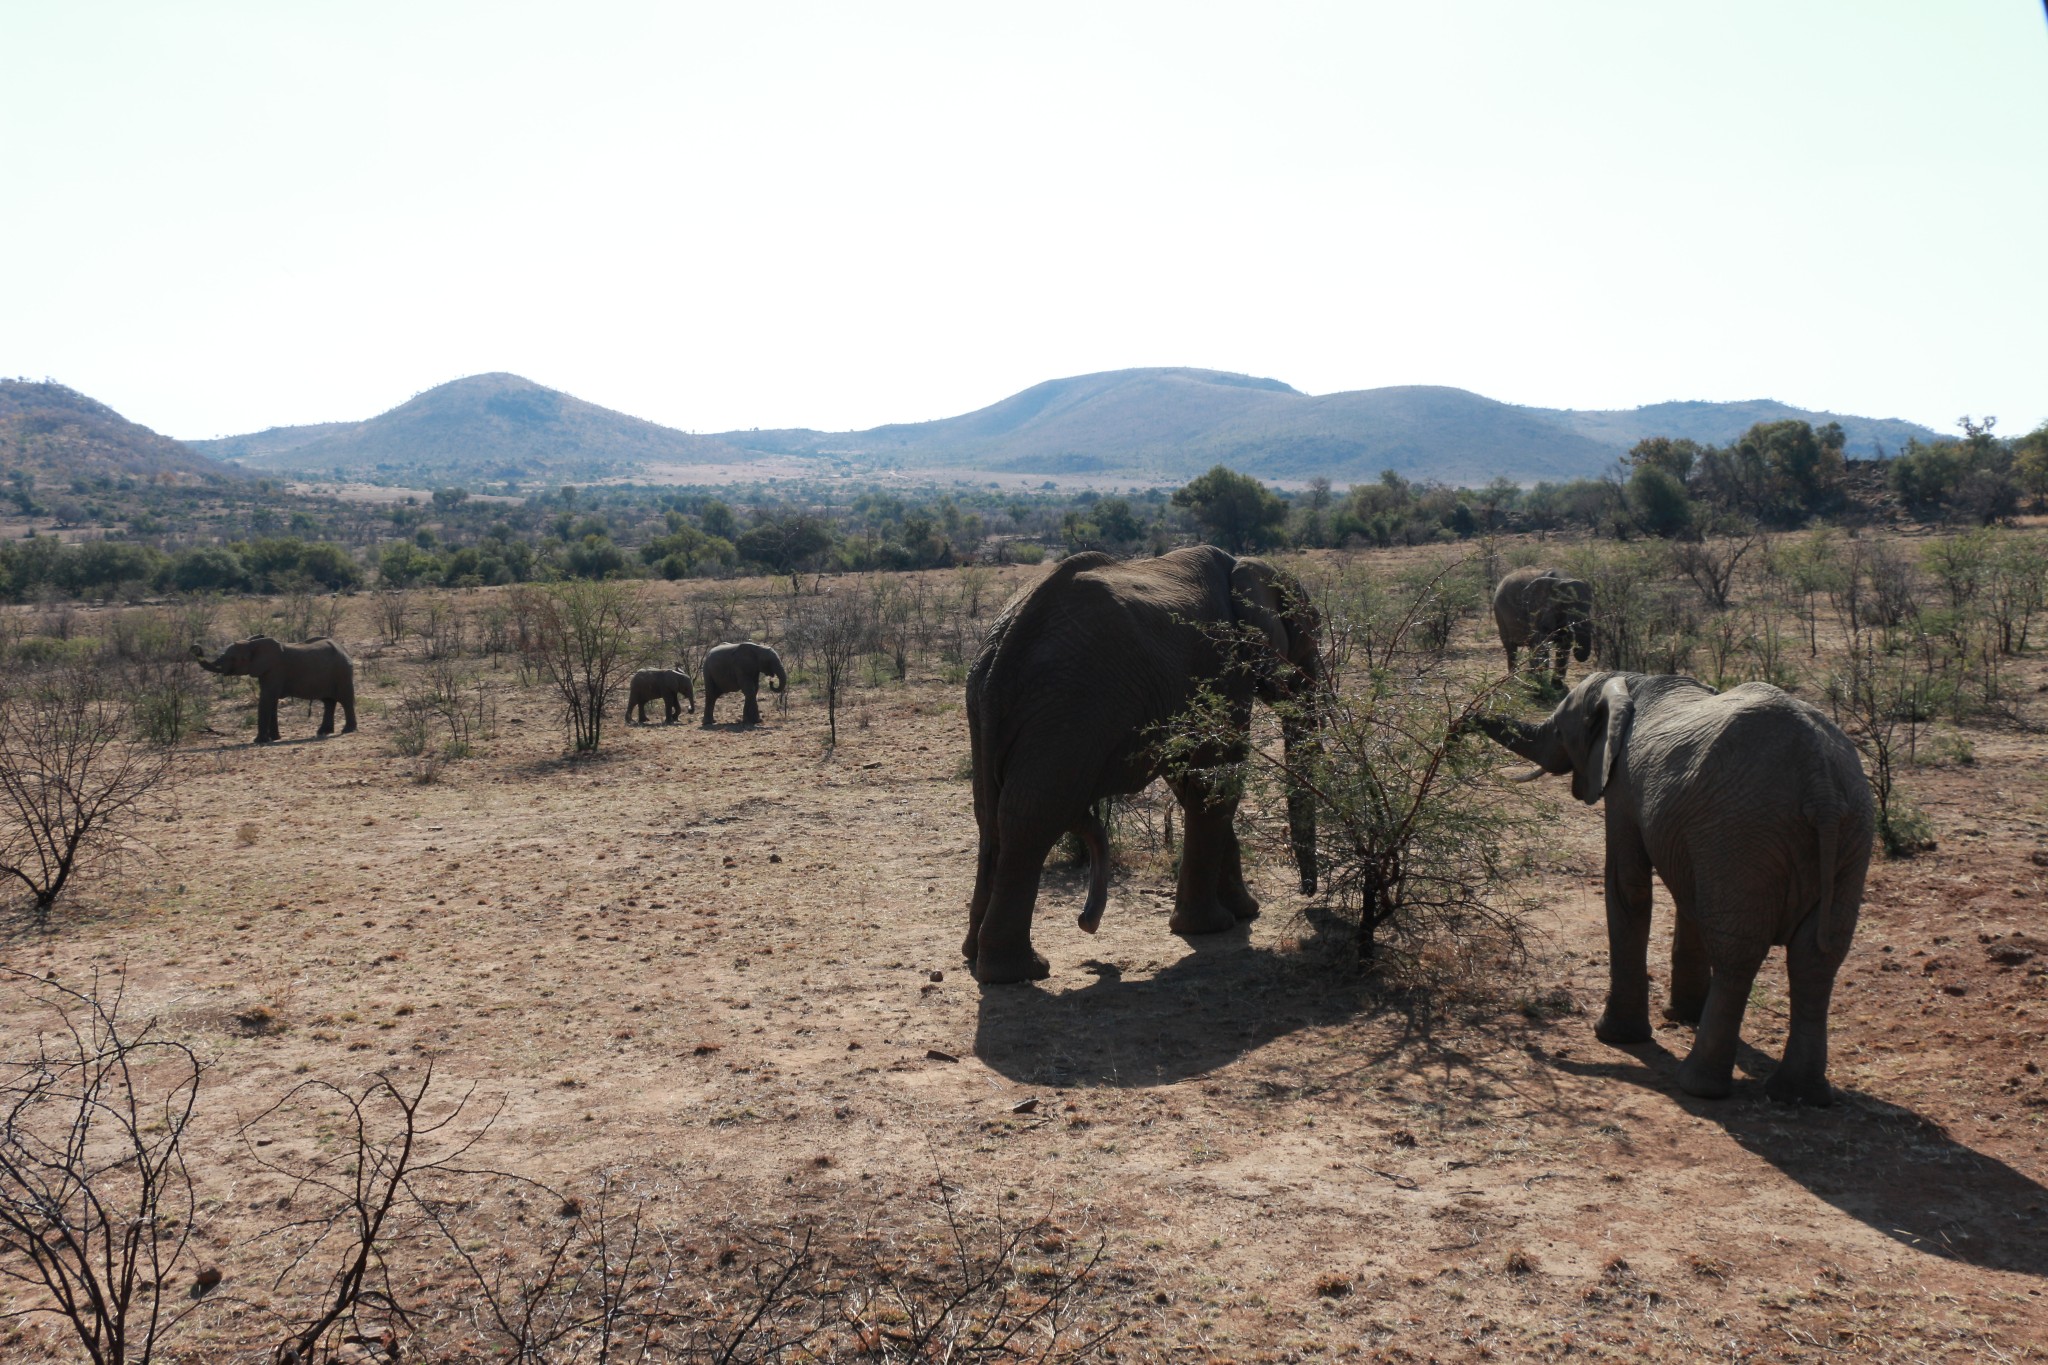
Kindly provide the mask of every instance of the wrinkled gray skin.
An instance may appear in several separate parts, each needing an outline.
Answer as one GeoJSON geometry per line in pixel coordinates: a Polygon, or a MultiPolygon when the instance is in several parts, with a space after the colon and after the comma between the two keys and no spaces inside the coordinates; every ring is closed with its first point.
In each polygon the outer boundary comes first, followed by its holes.
{"type": "Polygon", "coordinates": [[[1534,667],[1540,675],[1548,660],[1553,670],[1553,684],[1562,689],[1567,670],[1566,648],[1578,662],[1585,662],[1591,653],[1593,595],[1591,586],[1582,580],[1566,577],[1554,569],[1525,567],[1506,574],[1494,590],[1493,610],[1511,675],[1516,669],[1518,650],[1529,647],[1534,667]]]}
{"type": "MultiPolygon", "coordinates": [[[[967,703],[979,851],[964,954],[984,984],[1036,980],[1048,975],[1048,963],[1032,947],[1031,927],[1042,864],[1061,834],[1075,832],[1090,853],[1090,885],[1079,927],[1094,933],[1107,900],[1107,835],[1091,808],[1106,796],[1138,792],[1161,773],[1157,729],[1186,708],[1198,685],[1206,682],[1227,699],[1239,739],[1225,752],[1194,755],[1196,768],[1243,757],[1254,696],[1272,702],[1314,695],[1303,683],[1319,674],[1316,614],[1293,580],[1264,562],[1201,546],[1124,564],[1098,552],[1071,556],[1005,607],[969,673],[967,703]]],[[[1238,798],[1193,776],[1172,779],[1186,828],[1171,928],[1182,935],[1223,931],[1258,914],[1259,904],[1245,885],[1233,819],[1238,798]]],[[[1313,803],[1290,798],[1290,828],[1304,892],[1314,891],[1315,874],[1313,803]]],[[[1285,744],[1312,742],[1312,718],[1294,713],[1282,718],[1285,744]]]]}
{"type": "Polygon", "coordinates": [[[758,681],[763,674],[770,676],[770,692],[780,693],[786,685],[786,674],[775,649],[752,642],[720,644],[708,652],[703,663],[704,690],[702,723],[704,728],[712,728],[714,705],[721,695],[738,691],[744,698],[742,724],[757,725],[762,719],[757,702],[758,681]]]}
{"type": "Polygon", "coordinates": [[[648,702],[660,697],[664,705],[664,724],[673,724],[684,711],[677,695],[687,700],[692,714],[697,710],[691,674],[682,669],[650,669],[637,670],[630,679],[626,719],[631,724],[637,709],[639,723],[647,724],[646,707],[648,702]]]}
{"type": "Polygon", "coordinates": [[[335,708],[338,703],[345,711],[344,734],[356,731],[352,660],[338,644],[326,639],[300,644],[284,644],[268,636],[256,636],[229,645],[210,662],[198,644],[191,646],[194,659],[203,670],[227,676],[255,677],[259,684],[256,744],[274,743],[279,739],[278,704],[281,697],[325,702],[324,717],[316,735],[325,737],[333,733],[335,708]]]}
{"type": "Polygon", "coordinates": [[[1646,961],[1653,872],[1665,883],[1676,912],[1667,1018],[1698,1025],[1695,1043],[1679,1072],[1680,1088],[1697,1097],[1729,1095],[1742,1020],[1755,975],[1773,945],[1785,946],[1790,989],[1790,1031],[1782,1063],[1765,1086],[1771,1099],[1827,1105],[1827,1015],[1832,986],[1856,925],[1875,826],[1874,801],[1854,745],[1818,710],[1765,683],[1744,684],[1721,694],[1691,678],[1603,672],[1582,679],[1541,726],[1488,718],[1476,726],[1539,768],[1517,780],[1569,773],[1579,801],[1606,801],[1606,900],[1611,990],[1595,1034],[1609,1044],[1639,1043],[1651,1039],[1646,961]]]}

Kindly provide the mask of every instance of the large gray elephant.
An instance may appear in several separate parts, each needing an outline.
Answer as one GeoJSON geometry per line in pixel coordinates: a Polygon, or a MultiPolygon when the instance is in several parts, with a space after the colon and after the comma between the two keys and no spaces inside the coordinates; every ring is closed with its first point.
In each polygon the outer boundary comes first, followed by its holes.
{"type": "Polygon", "coordinates": [[[1493,600],[1493,610],[1511,675],[1516,669],[1518,650],[1527,646],[1539,676],[1549,661],[1555,686],[1562,688],[1567,670],[1566,649],[1581,663],[1589,659],[1592,643],[1593,592],[1590,584],[1547,568],[1525,567],[1506,574],[1497,585],[1493,600]]]}
{"type": "Polygon", "coordinates": [[[1583,679],[1541,725],[1484,717],[1475,726],[1539,767],[1516,780],[1570,773],[1574,797],[1589,804],[1605,799],[1605,893],[1610,955],[1610,995],[1594,1032],[1608,1044],[1639,1043],[1651,1038],[1646,961],[1653,871],[1663,882],[1676,908],[1667,1018],[1699,1025],[1693,1047],[1678,1075],[1686,1093],[1715,1099],[1730,1093],[1741,1024],[1756,972],[1774,944],[1785,946],[1790,989],[1790,1029],[1783,1060],[1765,1087],[1771,1098],[1827,1105],[1827,1014],[1833,983],[1856,926],[1875,826],[1873,798],[1855,747],[1822,712],[1768,684],[1751,683],[1720,692],[1687,677],[1601,672],[1583,679]]]}
{"type": "Polygon", "coordinates": [[[650,668],[636,671],[630,679],[626,718],[630,724],[637,709],[640,724],[647,724],[646,707],[648,702],[660,698],[664,705],[664,724],[673,724],[683,713],[683,707],[678,700],[678,694],[688,701],[688,709],[694,714],[696,707],[693,683],[689,671],[678,668],[650,668]]]}
{"type": "MultiPolygon", "coordinates": [[[[1198,754],[1171,783],[1184,812],[1185,833],[1171,929],[1184,935],[1223,931],[1258,914],[1259,904],[1245,885],[1233,822],[1238,797],[1199,775],[1201,769],[1243,757],[1253,698],[1297,704],[1282,708],[1283,740],[1291,751],[1313,727],[1313,684],[1320,674],[1317,615],[1298,582],[1260,559],[1237,559],[1215,547],[1199,546],[1124,564],[1098,552],[1073,555],[1010,603],[993,626],[966,680],[974,807],[979,833],[978,862],[963,953],[984,984],[1045,978],[1049,964],[1032,948],[1031,927],[1042,864],[1059,836],[1072,830],[1083,840],[1090,857],[1090,888],[1078,924],[1093,933],[1107,901],[1108,838],[1092,807],[1107,796],[1138,792],[1162,772],[1158,732],[1206,685],[1225,698],[1238,738],[1218,752],[1198,754]]],[[[1290,828],[1304,893],[1316,882],[1313,804],[1304,794],[1289,800],[1290,828]]]]}
{"type": "Polygon", "coordinates": [[[195,662],[206,671],[227,676],[254,677],[259,684],[256,744],[265,744],[279,741],[278,704],[281,697],[325,702],[325,711],[317,736],[332,735],[337,703],[345,710],[344,734],[355,732],[353,664],[347,653],[333,640],[321,639],[301,644],[285,644],[267,636],[255,636],[229,645],[210,662],[197,642],[191,648],[195,662]]]}
{"type": "Polygon", "coordinates": [[[754,642],[722,643],[708,652],[703,663],[704,690],[702,726],[710,729],[714,722],[713,712],[716,701],[722,695],[737,691],[744,696],[742,724],[757,725],[762,719],[757,701],[759,679],[764,673],[770,677],[770,692],[780,693],[786,686],[788,680],[782,663],[775,649],[754,642]]]}

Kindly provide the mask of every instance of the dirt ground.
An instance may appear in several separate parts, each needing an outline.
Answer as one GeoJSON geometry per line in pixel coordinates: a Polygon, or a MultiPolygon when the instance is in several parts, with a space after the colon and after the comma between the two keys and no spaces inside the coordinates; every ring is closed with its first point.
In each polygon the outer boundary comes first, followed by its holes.
{"type": "MultiPolygon", "coordinates": [[[[383,1067],[502,1102],[478,1156],[575,1189],[609,1166],[654,1162],[692,1173],[705,1206],[778,1208],[796,1196],[924,1216],[932,1180],[1108,1237],[1128,1359],[2042,1359],[2048,1349],[2048,772],[2039,731],[1973,731],[1974,764],[1916,769],[1906,778],[1940,836],[1936,852],[1877,865],[1833,1011],[1835,1107],[1797,1112],[1762,1099],[1787,1020],[1779,959],[1760,976],[1734,1098],[1694,1101],[1674,1086],[1690,1030],[1670,1025],[1649,1046],[1608,1048],[1591,1035],[1606,985],[1598,812],[1554,793],[1556,841],[1543,852],[1541,935],[1528,977],[1488,1006],[1376,997],[1270,860],[1252,870],[1267,912],[1245,931],[1196,941],[1167,933],[1172,882],[1163,857],[1127,859],[1098,937],[1077,931],[1078,877],[1049,870],[1036,931],[1054,974],[1040,985],[979,988],[958,958],[974,861],[961,687],[924,674],[863,690],[828,752],[823,705],[801,688],[758,729],[608,725],[600,757],[571,761],[544,697],[503,662],[485,674],[498,703],[496,735],[428,781],[390,746],[388,715],[416,642],[378,646],[366,603],[348,621],[365,703],[360,733],[316,743],[305,707],[286,705],[282,746],[253,748],[253,693],[178,754],[174,811],[148,833],[154,851],[85,886],[49,934],[11,924],[0,961],[71,984],[119,978],[130,1015],[152,1015],[206,1055],[215,1147],[200,1165],[204,1244],[234,1274],[254,1173],[221,1133],[309,1074],[344,1081],[383,1067]],[[260,1006],[273,1020],[257,1034],[237,1020],[260,1006]]],[[[25,992],[0,989],[0,1031],[18,1041],[32,1025],[25,992]]],[[[2027,690],[2048,690],[2048,655],[2019,664],[2027,690]]],[[[1475,657],[1492,647],[1475,620],[1459,636],[1475,657]]],[[[1653,976],[1670,928],[1660,889],[1653,976]]],[[[33,1331],[8,1347],[38,1359],[33,1331]]]]}

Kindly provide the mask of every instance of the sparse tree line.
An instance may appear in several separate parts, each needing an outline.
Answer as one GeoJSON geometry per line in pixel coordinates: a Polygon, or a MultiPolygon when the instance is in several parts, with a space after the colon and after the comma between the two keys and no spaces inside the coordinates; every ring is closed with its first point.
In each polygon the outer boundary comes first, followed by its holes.
{"type": "MultiPolygon", "coordinates": [[[[557,489],[518,501],[475,498],[459,487],[381,508],[296,497],[266,483],[228,495],[230,512],[213,533],[154,534],[139,520],[101,540],[67,544],[46,535],[0,544],[0,599],[135,597],[178,592],[276,592],[305,584],[339,592],[367,585],[467,587],[575,579],[724,577],[920,570],[980,562],[1038,563],[1048,552],[1156,553],[1203,539],[1236,553],[1291,548],[1416,545],[1513,532],[1697,540],[1740,527],[1786,530],[1815,521],[1861,524],[1885,500],[1916,518],[1989,525],[2029,508],[2048,511],[2048,429],[2006,441],[1989,418],[1964,420],[1961,440],[1910,444],[1893,458],[1851,468],[1840,426],[1788,421],[1757,425],[1726,447],[1661,436],[1640,441],[1607,477],[1521,486],[1503,478],[1476,489],[1413,481],[1391,471],[1340,493],[1323,478],[1290,493],[1220,466],[1176,489],[1115,494],[968,490],[917,500],[868,490],[849,495],[812,487],[719,494],[638,488],[557,489]]],[[[33,481],[17,470],[10,487],[19,505],[41,507],[33,481]]]]}

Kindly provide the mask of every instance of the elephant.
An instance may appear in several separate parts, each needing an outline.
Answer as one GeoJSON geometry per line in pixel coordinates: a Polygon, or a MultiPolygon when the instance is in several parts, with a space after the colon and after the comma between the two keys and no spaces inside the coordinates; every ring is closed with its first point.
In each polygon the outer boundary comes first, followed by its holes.
{"type": "Polygon", "coordinates": [[[1553,685],[1562,690],[1567,670],[1566,648],[1569,644],[1573,658],[1583,663],[1591,654],[1593,595],[1590,583],[1561,575],[1557,570],[1526,567],[1510,572],[1501,579],[1494,592],[1493,611],[1511,675],[1516,669],[1518,649],[1528,646],[1539,676],[1549,655],[1553,657],[1553,685]]]}
{"type": "Polygon", "coordinates": [[[688,701],[690,712],[695,713],[696,705],[692,677],[688,671],[680,668],[650,668],[636,671],[630,681],[626,718],[630,724],[637,708],[641,724],[647,723],[646,704],[658,697],[664,702],[664,724],[673,724],[684,711],[677,699],[679,694],[688,701]]]}
{"type": "Polygon", "coordinates": [[[260,634],[229,645],[213,660],[207,660],[200,645],[192,644],[191,654],[202,669],[225,676],[255,677],[259,684],[256,744],[267,744],[279,741],[278,704],[281,697],[325,702],[325,710],[317,735],[323,738],[333,733],[336,704],[345,712],[344,735],[356,731],[354,672],[351,657],[333,640],[318,639],[301,644],[286,644],[260,634]]]}
{"type": "Polygon", "coordinates": [[[1681,1090],[1698,1098],[1728,1096],[1744,1013],[1756,972],[1774,944],[1785,947],[1790,990],[1790,1029],[1783,1059],[1764,1089],[1775,1100],[1827,1105],[1827,1015],[1832,987],[1856,926],[1876,824],[1871,790],[1854,745],[1820,710],[1766,683],[1749,683],[1721,692],[1688,677],[1600,671],[1580,681],[1541,725],[1484,716],[1474,726],[1537,767],[1514,780],[1571,773],[1573,796],[1605,807],[1605,896],[1610,958],[1610,993],[1594,1033],[1607,1044],[1639,1043],[1651,1038],[1646,961],[1654,871],[1673,899],[1675,918],[1667,1019],[1698,1025],[1695,1042],[1678,1075],[1681,1090]]]}
{"type": "Polygon", "coordinates": [[[751,642],[719,644],[708,652],[703,662],[704,690],[702,726],[706,729],[714,726],[713,711],[717,699],[726,693],[739,692],[744,696],[742,725],[757,725],[762,719],[757,702],[759,677],[764,673],[770,676],[770,692],[781,693],[787,685],[787,676],[778,654],[770,647],[751,642]]]}
{"type": "MultiPolygon", "coordinates": [[[[1321,675],[1318,616],[1299,582],[1265,562],[1197,545],[1129,563],[1095,552],[1072,555],[1005,606],[968,673],[966,696],[978,856],[963,955],[985,985],[1043,979],[1050,965],[1032,946],[1031,927],[1043,862],[1062,833],[1075,832],[1088,850],[1091,881],[1078,926],[1095,933],[1108,897],[1108,837],[1093,807],[1107,796],[1139,792],[1163,770],[1158,734],[1206,685],[1224,700],[1236,739],[1195,754],[1168,779],[1184,811],[1184,837],[1171,930],[1188,935],[1224,931],[1257,915],[1260,904],[1245,885],[1233,821],[1238,795],[1201,772],[1244,757],[1254,697],[1279,705],[1289,754],[1314,738],[1315,684],[1321,675]]],[[[1312,894],[1316,881],[1314,807],[1306,792],[1289,796],[1289,824],[1302,890],[1312,894]]]]}

